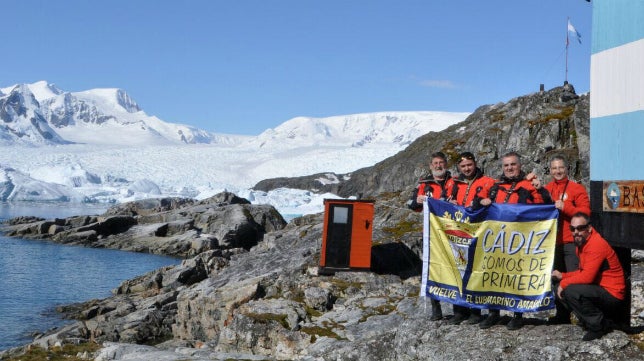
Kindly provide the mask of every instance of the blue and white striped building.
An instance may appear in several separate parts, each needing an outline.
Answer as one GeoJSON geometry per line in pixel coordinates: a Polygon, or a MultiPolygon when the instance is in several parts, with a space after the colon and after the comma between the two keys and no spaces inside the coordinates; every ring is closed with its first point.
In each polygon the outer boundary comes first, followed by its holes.
{"type": "Polygon", "coordinates": [[[644,0],[591,0],[593,5],[590,92],[590,181],[627,180],[644,180],[644,0]]]}
{"type": "Polygon", "coordinates": [[[630,248],[644,249],[644,0],[592,0],[593,9],[590,84],[590,191],[592,211],[591,218],[595,226],[613,246],[624,247],[623,254],[625,258],[622,263],[630,267],[630,248]]]}
{"type": "Polygon", "coordinates": [[[591,219],[595,228],[613,245],[625,271],[627,282],[627,303],[620,312],[622,322],[630,322],[631,264],[631,249],[644,249],[644,0],[591,0],[593,5],[590,86],[590,177],[591,219]]]}

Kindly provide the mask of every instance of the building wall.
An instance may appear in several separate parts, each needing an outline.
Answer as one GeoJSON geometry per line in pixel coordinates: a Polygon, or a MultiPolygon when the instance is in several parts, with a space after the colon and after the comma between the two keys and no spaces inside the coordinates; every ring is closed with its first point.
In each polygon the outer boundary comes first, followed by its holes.
{"type": "Polygon", "coordinates": [[[593,15],[590,86],[590,181],[627,180],[644,180],[644,102],[644,0],[593,0],[593,15]]]}

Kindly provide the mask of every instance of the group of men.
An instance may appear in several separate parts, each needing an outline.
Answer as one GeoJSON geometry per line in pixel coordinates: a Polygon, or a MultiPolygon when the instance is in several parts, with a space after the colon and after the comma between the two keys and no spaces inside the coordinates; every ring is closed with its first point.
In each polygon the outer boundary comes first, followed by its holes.
{"type": "MultiPolygon", "coordinates": [[[[457,161],[458,175],[453,178],[447,168],[448,164],[447,157],[441,151],[431,155],[429,167],[432,175],[420,180],[407,205],[413,210],[420,211],[428,197],[454,203],[466,207],[485,207],[493,203],[553,204],[560,212],[552,278],[556,301],[556,315],[548,320],[548,324],[570,324],[572,311],[587,331],[582,340],[588,341],[599,338],[611,331],[608,315],[620,305],[625,297],[625,282],[623,270],[614,250],[590,225],[590,200],[584,186],[569,179],[566,160],[561,156],[554,156],[549,163],[552,181],[544,186],[534,173],[526,174],[522,169],[520,154],[511,151],[501,157],[502,175],[497,179],[486,176],[477,165],[475,156],[470,152],[461,153],[457,161]]],[[[454,324],[478,324],[481,329],[491,328],[501,320],[499,309],[489,309],[487,317],[483,317],[480,309],[453,305],[454,316],[447,322],[454,324]]],[[[511,330],[520,329],[524,324],[522,313],[515,312],[506,327],[511,330]]],[[[432,299],[432,322],[443,318],[442,309],[439,301],[432,299]]]]}

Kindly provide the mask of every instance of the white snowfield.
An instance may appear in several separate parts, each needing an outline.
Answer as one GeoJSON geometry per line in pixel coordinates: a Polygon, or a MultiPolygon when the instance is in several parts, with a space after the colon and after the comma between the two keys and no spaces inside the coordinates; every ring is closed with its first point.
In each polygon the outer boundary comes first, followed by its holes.
{"type": "MultiPolygon", "coordinates": [[[[251,190],[252,186],[263,179],[301,176],[324,172],[347,173],[372,165],[399,152],[418,137],[432,131],[439,131],[466,118],[470,113],[433,112],[429,111],[368,113],[320,118],[296,117],[257,136],[226,135],[206,132],[192,127],[168,123],[147,115],[120,89],[97,89],[76,93],[65,93],[44,81],[19,87],[22,92],[31,93],[37,101],[32,111],[46,115],[64,108],[65,95],[90,106],[109,121],[98,124],[86,121],[88,114],[76,117],[65,127],[51,127],[62,140],[76,144],[44,145],[40,140],[27,145],[22,138],[18,143],[0,142],[0,201],[51,201],[117,203],[153,197],[176,196],[204,199],[225,190],[230,191],[255,203],[272,204],[284,215],[317,213],[323,211],[323,199],[337,197],[330,194],[317,195],[303,190],[281,189],[266,193],[251,190]],[[193,144],[177,141],[177,134],[182,133],[200,141],[193,144]]],[[[0,101],[14,90],[16,86],[0,89],[0,101]]],[[[326,177],[320,183],[336,181],[331,177],[326,177]]]]}

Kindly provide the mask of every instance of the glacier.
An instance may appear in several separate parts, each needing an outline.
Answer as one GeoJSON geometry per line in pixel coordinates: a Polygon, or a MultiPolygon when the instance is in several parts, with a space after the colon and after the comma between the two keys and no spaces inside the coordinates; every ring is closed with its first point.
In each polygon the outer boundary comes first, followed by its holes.
{"type": "MultiPolygon", "coordinates": [[[[324,198],[338,198],[332,194],[316,194],[308,190],[278,189],[268,192],[252,190],[253,185],[264,179],[279,177],[293,177],[328,172],[344,174],[372,165],[401,151],[418,137],[431,131],[439,131],[466,118],[469,113],[431,111],[381,112],[333,116],[324,118],[296,117],[254,136],[211,133],[186,125],[169,123],[148,115],[121,89],[95,89],[74,93],[66,92],[44,81],[31,84],[20,84],[0,89],[0,105],[5,129],[0,128],[0,202],[60,202],[112,204],[148,198],[171,197],[207,198],[222,191],[230,191],[257,204],[272,204],[282,215],[298,215],[322,212],[324,198]],[[30,135],[20,137],[6,130],[10,125],[30,135]],[[49,134],[48,138],[40,137],[42,133],[49,134]],[[36,123],[38,129],[29,128],[36,123]]],[[[321,178],[320,182],[330,182],[334,180],[321,178]]]]}

